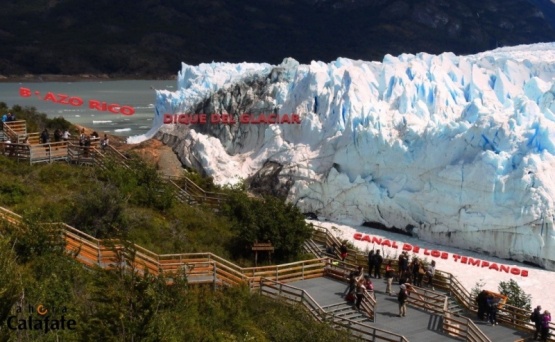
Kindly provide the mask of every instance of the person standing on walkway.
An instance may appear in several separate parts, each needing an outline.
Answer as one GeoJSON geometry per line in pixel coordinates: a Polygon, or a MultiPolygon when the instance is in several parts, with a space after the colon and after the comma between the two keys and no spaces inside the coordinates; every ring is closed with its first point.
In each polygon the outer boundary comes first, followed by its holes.
{"type": "Polygon", "coordinates": [[[349,273],[348,282],[349,282],[343,294],[343,298],[344,296],[347,301],[351,301],[348,299],[352,297],[350,295],[354,293],[357,281],[356,280],[356,273],[357,272],[353,271],[349,273]]]}
{"type": "Polygon", "coordinates": [[[356,299],[355,306],[358,311],[360,311],[360,307],[364,296],[364,294],[366,291],[364,284],[364,279],[362,279],[358,281],[356,285],[356,299]]]}
{"type": "Polygon", "coordinates": [[[40,140],[42,144],[45,144],[50,142],[50,139],[48,130],[45,127],[40,136],[40,140]]]}
{"type": "Polygon", "coordinates": [[[489,321],[492,326],[496,325],[499,323],[497,321],[498,301],[490,294],[487,299],[488,311],[489,321]]]}
{"type": "Polygon", "coordinates": [[[398,274],[398,278],[400,279],[404,272],[408,270],[408,256],[406,251],[403,251],[400,255],[398,261],[398,268],[399,266],[398,274]]]}
{"type": "Polygon", "coordinates": [[[482,290],[477,296],[476,298],[476,302],[478,306],[478,310],[477,313],[478,319],[482,320],[486,320],[488,319],[487,314],[487,295],[488,297],[486,290],[482,290]]]}
{"type": "Polygon", "coordinates": [[[415,257],[412,262],[410,268],[410,269],[412,273],[412,282],[417,286],[421,287],[422,285],[418,283],[418,274],[421,267],[421,265],[420,260],[416,257],[415,257]]]}
{"type": "Polygon", "coordinates": [[[541,309],[542,309],[540,305],[538,305],[533,311],[530,318],[533,323],[534,323],[535,327],[534,340],[537,340],[541,333],[542,324],[541,319],[541,314],[542,316],[541,309]]]}
{"type": "Polygon", "coordinates": [[[428,284],[431,288],[433,292],[435,289],[433,283],[433,279],[435,274],[436,264],[435,260],[432,260],[430,265],[428,267],[427,272],[428,280],[428,284]]]}
{"type": "Polygon", "coordinates": [[[374,262],[374,250],[370,250],[368,254],[368,275],[371,276],[372,276],[373,272],[374,262]]]}
{"type": "Polygon", "coordinates": [[[381,265],[383,261],[383,257],[380,254],[380,250],[377,250],[374,256],[374,277],[376,278],[380,278],[381,280],[381,265]]]}
{"type": "Polygon", "coordinates": [[[389,261],[386,266],[385,271],[385,276],[387,284],[386,289],[386,294],[391,295],[393,295],[392,290],[392,285],[395,271],[394,270],[392,266],[392,263],[393,262],[389,261]]]}
{"type": "Polygon", "coordinates": [[[398,294],[399,312],[398,317],[405,317],[406,315],[406,302],[408,299],[408,295],[405,284],[401,284],[403,285],[400,285],[400,290],[398,294]]]}
{"type": "Polygon", "coordinates": [[[541,317],[542,326],[541,329],[541,341],[546,341],[548,340],[549,332],[549,325],[551,321],[551,316],[549,311],[547,310],[546,309],[541,317]]]}
{"type": "Polygon", "coordinates": [[[340,247],[340,256],[342,261],[346,261],[345,260],[348,254],[348,249],[345,242],[344,241],[340,247]]]}
{"type": "Polygon", "coordinates": [[[68,129],[65,129],[62,135],[62,140],[64,141],[68,141],[70,136],[72,135],[70,134],[68,129]]]}

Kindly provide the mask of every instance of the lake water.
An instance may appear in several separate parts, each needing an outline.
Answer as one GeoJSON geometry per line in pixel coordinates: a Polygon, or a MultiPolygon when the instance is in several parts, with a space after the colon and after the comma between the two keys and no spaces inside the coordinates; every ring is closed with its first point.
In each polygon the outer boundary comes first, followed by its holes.
{"type": "MultiPolygon", "coordinates": [[[[150,129],[154,115],[154,104],[156,100],[156,90],[166,90],[175,91],[177,80],[156,81],[146,80],[127,80],[125,81],[91,81],[69,82],[32,82],[0,83],[0,101],[4,102],[10,107],[16,105],[34,107],[40,112],[44,113],[51,117],[63,117],[70,122],[88,127],[100,133],[107,133],[119,136],[129,136],[142,134],[150,129]],[[132,115],[114,114],[107,110],[107,105],[114,104],[132,107],[136,112],[132,115]],[[22,87],[30,90],[32,95],[27,97],[19,95],[22,87]],[[96,100],[99,104],[99,110],[89,108],[96,100]],[[68,97],[64,100],[58,94],[64,94],[68,97]],[[102,102],[106,102],[106,107],[102,107],[102,102]],[[57,102],[68,102],[66,105],[57,102]]],[[[119,107],[113,106],[112,110],[117,111],[119,107]]]]}

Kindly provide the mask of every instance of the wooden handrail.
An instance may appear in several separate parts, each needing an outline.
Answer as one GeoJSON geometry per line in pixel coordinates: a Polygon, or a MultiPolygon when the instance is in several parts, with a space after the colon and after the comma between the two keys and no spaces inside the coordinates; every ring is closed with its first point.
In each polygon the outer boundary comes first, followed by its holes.
{"type": "MultiPolygon", "coordinates": [[[[474,299],[470,293],[453,274],[440,270],[436,270],[434,277],[434,287],[445,290],[466,309],[472,312],[477,312],[477,306],[474,299]]],[[[499,308],[498,315],[498,321],[517,329],[533,332],[535,328],[529,320],[530,312],[524,309],[505,304],[503,307],[499,308]]],[[[345,263],[339,260],[333,260],[337,266],[335,272],[331,267],[328,271],[328,275],[345,280],[346,272],[356,269],[359,265],[365,267],[367,266],[367,256],[361,253],[357,250],[349,250],[348,256],[345,263]]],[[[329,236],[326,241],[332,241],[333,234],[325,227],[314,225],[314,235],[320,242],[324,239],[317,234],[324,234],[329,236]]],[[[550,330],[555,329],[555,322],[550,322],[550,330]]],[[[397,259],[391,259],[393,266],[397,266],[397,259]]],[[[439,309],[435,307],[435,312],[439,309]]],[[[385,261],[382,266],[387,264],[385,261]]],[[[483,341],[479,339],[474,341],[483,341]]],[[[553,338],[549,341],[555,341],[553,338]]]]}
{"type": "Polygon", "coordinates": [[[22,120],[17,120],[19,121],[15,121],[3,122],[3,129],[6,135],[9,137],[10,141],[14,142],[15,143],[19,143],[19,136],[23,136],[23,135],[27,134],[26,123],[26,121],[22,120]]]}
{"type": "Polygon", "coordinates": [[[455,315],[445,310],[443,317],[443,331],[452,336],[458,337],[466,341],[473,342],[492,342],[475,324],[472,320],[466,317],[455,315]]]}
{"type": "MultiPolygon", "coordinates": [[[[96,248],[97,257],[94,261],[88,260],[79,260],[93,263],[103,267],[106,263],[114,261],[112,255],[104,258],[112,249],[133,254],[137,261],[128,259],[129,265],[136,265],[141,261],[143,269],[163,273],[174,272],[176,268],[186,267],[207,261],[193,258],[194,254],[174,254],[160,255],[152,252],[138,245],[130,244],[131,250],[120,242],[116,240],[99,240],[76,229],[66,224],[62,224],[68,244],[72,243],[77,246],[86,245],[91,248],[96,248]],[[179,262],[165,262],[172,257],[179,257],[179,262]]],[[[230,275],[235,274],[234,279],[222,279],[221,281],[235,282],[240,279],[251,284],[262,277],[271,277],[275,280],[290,281],[312,277],[324,272],[340,278],[346,274],[337,274],[325,266],[327,258],[322,258],[282,265],[250,268],[242,268],[224,259],[210,253],[206,253],[215,270],[224,269],[230,275]]],[[[38,159],[50,161],[57,157],[52,155],[52,150],[58,148],[68,148],[68,157],[72,148],[78,151],[86,151],[94,155],[93,162],[100,163],[104,155],[93,147],[68,146],[67,142],[52,143],[36,145],[7,143],[3,142],[0,145],[0,153],[11,156],[16,156],[21,159],[29,159],[33,164],[33,151],[45,151],[38,159]]],[[[476,305],[471,295],[457,279],[452,274],[438,270],[434,277],[435,286],[446,290],[464,307],[469,310],[475,312],[476,305]]],[[[529,311],[505,304],[499,311],[498,317],[499,321],[518,329],[533,331],[534,327],[529,321],[529,311]]],[[[186,192],[197,201],[211,205],[217,205],[226,198],[224,194],[205,191],[186,176],[179,178],[184,181],[186,190],[175,183],[172,177],[168,177],[169,183],[186,192]]],[[[11,139],[18,142],[20,136],[27,134],[26,121],[3,122],[4,130],[11,139]]],[[[336,248],[340,245],[340,241],[324,227],[313,225],[314,231],[313,236],[328,245],[335,244],[336,248]]],[[[343,269],[357,268],[353,265],[366,265],[366,256],[357,251],[351,250],[346,263],[342,263],[343,269]]],[[[0,216],[11,223],[21,223],[21,217],[4,208],[0,208],[0,216]]],[[[112,146],[107,146],[107,150],[115,156],[124,166],[127,158],[112,146]]],[[[555,328],[555,322],[551,322],[550,329],[555,328]]],[[[392,260],[393,264],[397,265],[397,260],[392,260]]],[[[78,157],[83,153],[77,152],[78,157]]],[[[216,279],[216,270],[213,277],[216,279]]]]}
{"type": "Polygon", "coordinates": [[[259,289],[260,293],[273,298],[277,297],[291,303],[299,303],[308,309],[309,312],[319,321],[324,322],[348,331],[358,339],[366,341],[409,342],[404,336],[388,331],[380,329],[370,325],[350,320],[328,313],[311,297],[309,293],[304,290],[271,279],[261,278],[259,289]]]}
{"type": "MultiPolygon", "coordinates": [[[[97,239],[64,223],[53,223],[49,225],[56,225],[63,231],[69,250],[76,253],[78,260],[104,267],[112,265],[116,262],[114,251],[133,256],[133,260],[125,260],[129,265],[139,265],[142,270],[150,269],[152,273],[158,274],[162,273],[170,274],[180,268],[193,268],[199,265],[209,263],[232,277],[227,279],[220,279],[228,283],[237,283],[237,278],[246,283],[251,283],[269,274],[282,281],[291,281],[310,278],[317,275],[322,276],[325,263],[325,259],[304,260],[287,264],[253,268],[243,268],[220,257],[211,253],[158,254],[135,244],[115,239],[97,239]],[[94,259],[89,255],[79,255],[77,246],[83,246],[94,249],[94,259]]],[[[12,223],[22,225],[22,218],[9,210],[0,207],[0,217],[12,223]]]]}
{"type": "Polygon", "coordinates": [[[206,191],[200,187],[190,179],[184,175],[179,177],[167,175],[162,175],[163,178],[167,180],[167,182],[175,187],[179,191],[184,191],[186,195],[190,198],[191,202],[195,202],[208,205],[209,207],[216,208],[220,206],[224,202],[228,199],[225,193],[212,192],[206,191]],[[183,182],[183,185],[178,184],[178,182],[183,182]]]}
{"type": "MultiPolygon", "coordinates": [[[[66,242],[66,249],[73,254],[76,259],[86,265],[91,266],[95,265],[108,269],[116,267],[131,267],[143,273],[164,274],[170,278],[182,270],[188,278],[197,283],[209,283],[227,286],[246,284],[252,289],[258,286],[260,280],[264,279],[282,283],[290,281],[300,280],[323,275],[326,269],[328,273],[331,267],[342,268],[344,278],[347,269],[357,267],[347,263],[333,265],[329,258],[321,258],[271,266],[243,268],[220,257],[211,253],[157,254],[140,246],[114,239],[97,239],[64,223],[53,223],[60,227],[63,231],[66,242]]],[[[441,300],[436,300],[427,290],[419,289],[420,297],[410,297],[413,304],[438,313],[441,300]]],[[[475,336],[468,341],[485,342],[489,341],[482,338],[479,330],[469,319],[456,316],[445,310],[444,319],[459,320],[458,327],[463,322],[468,336],[475,336]]],[[[0,207],[0,217],[14,225],[21,225],[23,221],[21,216],[5,208],[0,207]]],[[[513,326],[522,327],[523,319],[517,320],[511,317],[513,326]]],[[[511,306],[506,305],[500,312],[499,320],[503,322],[508,321],[503,316],[502,311],[511,306]]],[[[365,302],[375,305],[370,296],[365,302]]],[[[446,331],[451,332],[450,327],[446,326],[446,331]]],[[[525,310],[521,310],[519,314],[524,314],[525,310]]],[[[457,284],[456,280],[448,283],[457,284]]],[[[366,311],[372,313],[373,309],[366,311]]],[[[451,275],[451,279],[456,279],[451,275]]]]}

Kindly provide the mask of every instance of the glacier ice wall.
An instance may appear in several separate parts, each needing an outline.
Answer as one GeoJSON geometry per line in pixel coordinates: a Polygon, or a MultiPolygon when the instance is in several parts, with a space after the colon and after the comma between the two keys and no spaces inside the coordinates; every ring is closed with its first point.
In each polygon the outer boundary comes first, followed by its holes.
{"type": "Polygon", "coordinates": [[[304,66],[288,58],[280,65],[215,63],[196,66],[184,65],[178,79],[179,90],[175,92],[158,91],[154,126],[148,135],[130,138],[130,142],[138,142],[156,134],[174,147],[184,164],[200,169],[220,183],[233,182],[253,175],[269,161],[281,165],[280,179],[289,185],[288,198],[302,210],[336,221],[348,223],[378,222],[388,227],[407,228],[424,240],[483,252],[501,257],[535,263],[555,270],[555,234],[553,226],[555,202],[555,43],[502,48],[474,55],[458,56],[450,53],[386,56],[381,63],[340,58],[330,63],[316,62],[304,66]],[[233,114],[274,112],[301,114],[301,125],[164,125],[161,120],[162,113],[199,113],[208,112],[233,114]]]}

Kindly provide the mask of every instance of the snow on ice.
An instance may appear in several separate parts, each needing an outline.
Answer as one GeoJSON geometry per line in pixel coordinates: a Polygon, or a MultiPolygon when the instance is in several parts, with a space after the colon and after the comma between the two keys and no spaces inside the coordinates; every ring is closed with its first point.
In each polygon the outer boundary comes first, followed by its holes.
{"type": "MultiPolygon", "coordinates": [[[[408,230],[421,240],[514,260],[531,262],[555,271],[555,234],[553,226],[555,211],[555,42],[523,46],[507,47],[468,56],[457,56],[451,53],[385,56],[382,62],[370,62],[340,58],[330,63],[316,62],[304,66],[291,59],[285,59],[281,65],[213,63],[194,66],[183,64],[176,92],[158,91],[152,128],[147,134],[129,138],[131,144],[159,135],[174,137],[179,155],[186,165],[199,168],[219,182],[237,182],[254,174],[268,161],[284,165],[279,178],[289,185],[288,198],[304,212],[310,212],[328,220],[355,225],[372,222],[408,230]],[[204,100],[219,104],[217,108],[233,108],[238,96],[252,96],[251,113],[274,107],[277,114],[299,113],[301,125],[230,125],[211,130],[198,126],[163,125],[163,114],[195,113],[204,100]],[[240,95],[233,87],[240,82],[253,85],[240,95]]],[[[238,108],[236,114],[242,114],[246,108],[238,108]]]]}

